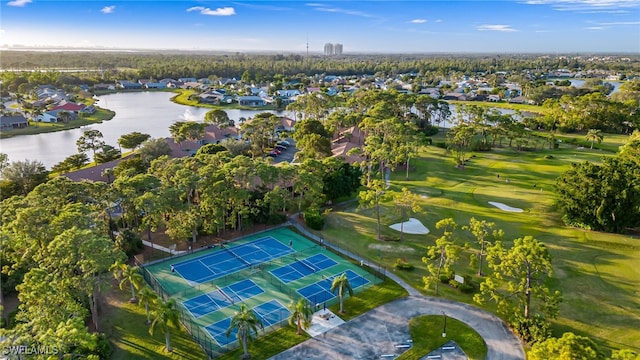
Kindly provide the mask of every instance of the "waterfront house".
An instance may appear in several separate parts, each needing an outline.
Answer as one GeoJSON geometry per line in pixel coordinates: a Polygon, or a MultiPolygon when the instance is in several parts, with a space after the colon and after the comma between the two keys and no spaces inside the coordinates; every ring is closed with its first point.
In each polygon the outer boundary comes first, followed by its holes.
{"type": "Polygon", "coordinates": [[[8,116],[2,115],[0,118],[0,130],[8,130],[15,129],[24,128],[28,127],[28,122],[26,118],[22,115],[12,115],[8,116]]]}
{"type": "Polygon", "coordinates": [[[37,116],[37,118],[36,118],[38,122],[55,123],[59,122],[58,113],[59,112],[51,111],[47,111],[37,116]]]}
{"type": "Polygon", "coordinates": [[[239,105],[244,106],[258,107],[266,105],[266,101],[262,98],[258,96],[240,96],[239,98],[238,96],[238,101],[239,105]]]}

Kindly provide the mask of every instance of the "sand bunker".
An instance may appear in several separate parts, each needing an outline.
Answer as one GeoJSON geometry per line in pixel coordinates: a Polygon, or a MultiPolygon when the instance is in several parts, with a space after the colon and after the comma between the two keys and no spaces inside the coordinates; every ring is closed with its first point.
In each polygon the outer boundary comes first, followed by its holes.
{"type": "Polygon", "coordinates": [[[390,228],[401,232],[401,225],[403,233],[410,234],[428,234],[429,230],[419,220],[414,218],[410,218],[409,220],[403,223],[399,223],[391,225],[390,224],[390,228]]]}
{"type": "Polygon", "coordinates": [[[504,211],[515,212],[523,212],[523,209],[519,208],[515,208],[498,202],[489,201],[488,203],[504,211]]]}

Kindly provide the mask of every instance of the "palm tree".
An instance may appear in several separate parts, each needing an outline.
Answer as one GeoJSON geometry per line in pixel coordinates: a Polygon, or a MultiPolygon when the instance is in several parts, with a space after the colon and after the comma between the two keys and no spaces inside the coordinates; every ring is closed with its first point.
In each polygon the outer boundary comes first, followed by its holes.
{"type": "Polygon", "coordinates": [[[148,325],[151,324],[150,313],[150,303],[156,303],[158,299],[157,295],[148,285],[144,285],[138,292],[138,295],[140,302],[140,304],[144,302],[147,318],[146,324],[148,325]]]}
{"type": "Polygon", "coordinates": [[[264,327],[262,322],[253,311],[247,308],[246,304],[242,303],[241,302],[239,310],[235,312],[230,325],[226,332],[227,338],[235,328],[236,329],[238,341],[242,344],[244,352],[242,358],[248,360],[251,356],[247,350],[247,341],[251,338],[253,334],[257,334],[259,327],[263,329],[264,327]]]}
{"type": "Polygon", "coordinates": [[[154,318],[149,329],[149,333],[153,336],[154,332],[158,328],[165,333],[166,349],[169,353],[173,350],[170,344],[170,325],[172,325],[179,329],[179,325],[180,313],[174,299],[170,299],[165,302],[161,301],[158,304],[158,308],[154,312],[154,318]]]}
{"type": "Polygon", "coordinates": [[[291,302],[288,307],[291,313],[291,315],[288,321],[290,326],[297,326],[297,335],[301,335],[303,329],[307,329],[311,326],[311,322],[313,314],[313,310],[310,303],[304,298],[300,298],[297,302],[291,302]]]}
{"type": "Polygon", "coordinates": [[[593,149],[594,142],[596,141],[600,144],[603,140],[603,136],[601,132],[601,130],[595,129],[589,129],[585,137],[586,141],[591,141],[591,147],[589,148],[593,149]]]}
{"type": "Polygon", "coordinates": [[[346,273],[342,273],[341,275],[334,278],[330,290],[332,292],[338,291],[338,295],[340,304],[340,308],[339,312],[344,314],[343,305],[343,298],[345,291],[348,291],[349,295],[353,297],[353,290],[346,275],[346,273]]]}
{"type": "Polygon", "coordinates": [[[131,289],[131,297],[129,301],[130,303],[134,303],[138,302],[135,291],[137,289],[142,285],[144,281],[142,275],[138,271],[138,267],[132,267],[126,264],[116,262],[111,269],[113,273],[115,279],[119,281],[119,287],[122,291],[128,282],[131,289]]]}

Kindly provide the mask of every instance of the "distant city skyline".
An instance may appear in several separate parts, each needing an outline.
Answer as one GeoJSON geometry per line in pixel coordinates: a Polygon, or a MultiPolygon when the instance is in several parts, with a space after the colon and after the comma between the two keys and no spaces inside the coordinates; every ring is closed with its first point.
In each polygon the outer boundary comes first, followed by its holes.
{"type": "Polygon", "coordinates": [[[640,0],[509,0],[487,1],[317,1],[313,2],[252,0],[243,2],[175,1],[92,1],[13,0],[0,2],[0,45],[7,46],[93,48],[197,50],[210,51],[275,51],[305,53],[308,47],[310,53],[324,53],[324,44],[345,44],[345,54],[368,53],[640,53],[640,0]]]}

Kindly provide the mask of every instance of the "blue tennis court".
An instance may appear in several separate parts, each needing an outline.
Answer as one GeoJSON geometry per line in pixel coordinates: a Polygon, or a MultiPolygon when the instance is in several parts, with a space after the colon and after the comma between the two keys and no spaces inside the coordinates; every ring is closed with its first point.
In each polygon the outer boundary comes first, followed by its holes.
{"type": "MultiPolygon", "coordinates": [[[[336,274],[332,276],[321,280],[315,283],[297,290],[297,292],[311,302],[312,306],[326,302],[336,297],[336,295],[330,291],[333,279],[342,274],[336,274]]],[[[349,283],[353,289],[363,286],[369,283],[370,281],[351,270],[347,270],[346,272],[349,283]]]]}
{"type": "Polygon", "coordinates": [[[299,260],[288,265],[270,271],[273,275],[277,277],[286,284],[305,277],[311,274],[331,267],[339,263],[323,254],[317,254],[308,258],[299,260]]]}
{"type": "Polygon", "coordinates": [[[253,265],[268,261],[294,252],[295,251],[272,237],[266,237],[251,242],[235,246],[223,246],[221,250],[192,259],[171,265],[172,270],[178,273],[192,286],[213,280],[249,267],[253,265]]]}
{"type": "MultiPolygon", "coordinates": [[[[262,320],[263,326],[266,327],[276,324],[286,319],[290,316],[290,312],[281,303],[274,299],[268,302],[258,305],[252,309],[260,320],[262,320]]],[[[234,327],[228,336],[225,334],[231,323],[231,319],[230,317],[204,327],[206,330],[219,345],[224,346],[237,340],[237,331],[234,327]]]]}
{"type": "Polygon", "coordinates": [[[201,317],[215,311],[228,306],[237,302],[241,302],[264,292],[265,291],[261,288],[250,279],[246,279],[227,286],[200,296],[184,301],[183,304],[188,311],[196,318],[201,317]]]}

